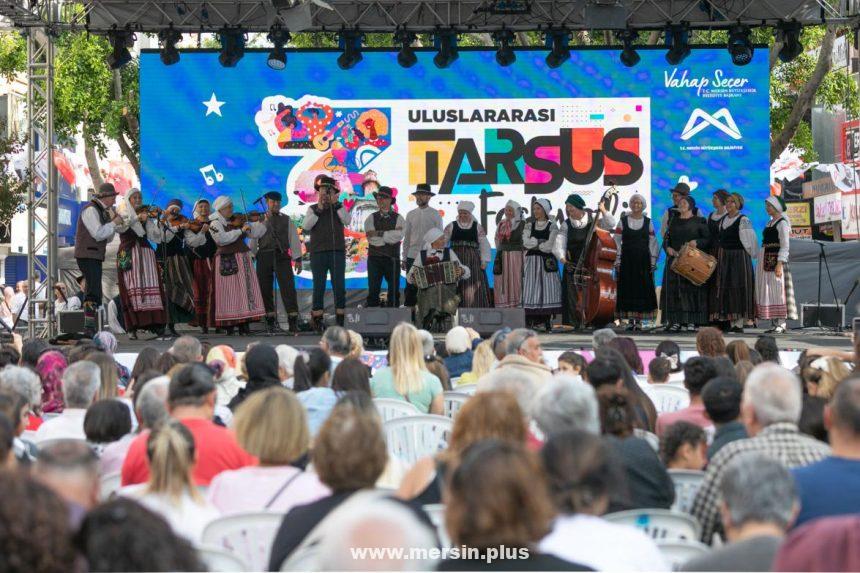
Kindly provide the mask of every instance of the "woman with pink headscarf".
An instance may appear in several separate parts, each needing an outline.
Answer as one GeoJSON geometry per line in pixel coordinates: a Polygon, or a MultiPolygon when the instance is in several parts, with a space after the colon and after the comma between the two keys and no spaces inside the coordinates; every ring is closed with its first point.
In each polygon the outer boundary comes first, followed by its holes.
{"type": "Polygon", "coordinates": [[[65,407],[62,387],[62,376],[68,364],[62,353],[58,351],[49,351],[44,353],[39,357],[35,369],[41,381],[42,391],[42,413],[62,413],[65,407]]]}

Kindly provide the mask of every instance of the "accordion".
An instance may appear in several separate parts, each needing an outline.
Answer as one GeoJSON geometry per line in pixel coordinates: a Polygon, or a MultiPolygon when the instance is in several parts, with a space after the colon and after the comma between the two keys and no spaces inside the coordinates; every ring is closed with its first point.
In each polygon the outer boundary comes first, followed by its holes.
{"type": "Polygon", "coordinates": [[[458,280],[457,270],[460,264],[452,261],[441,262],[428,264],[422,267],[417,266],[412,268],[414,284],[417,288],[422,289],[427,288],[441,284],[455,284],[458,280]]]}

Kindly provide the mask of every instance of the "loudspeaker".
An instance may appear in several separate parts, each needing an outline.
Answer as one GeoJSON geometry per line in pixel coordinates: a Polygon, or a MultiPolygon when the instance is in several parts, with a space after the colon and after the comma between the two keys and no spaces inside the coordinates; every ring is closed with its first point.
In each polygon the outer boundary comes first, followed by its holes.
{"type": "Polygon", "coordinates": [[[411,308],[396,308],[373,307],[369,308],[347,308],[345,312],[345,327],[355,331],[362,335],[386,337],[390,336],[395,326],[401,322],[412,322],[411,308]]]}
{"type": "Polygon", "coordinates": [[[85,327],[84,310],[74,310],[72,311],[63,311],[58,313],[58,328],[61,333],[82,333],[85,327]]]}
{"type": "MultiPolygon", "coordinates": [[[[822,326],[834,328],[841,328],[845,323],[845,310],[844,305],[828,304],[821,304],[821,316],[820,321],[822,326]]],[[[802,304],[800,318],[803,327],[813,327],[818,326],[818,307],[817,303],[811,303],[807,304],[802,304]]]]}
{"type": "Polygon", "coordinates": [[[525,314],[522,308],[458,308],[458,324],[463,327],[472,328],[482,336],[488,336],[505,327],[513,329],[520,328],[525,328],[525,314]]]}

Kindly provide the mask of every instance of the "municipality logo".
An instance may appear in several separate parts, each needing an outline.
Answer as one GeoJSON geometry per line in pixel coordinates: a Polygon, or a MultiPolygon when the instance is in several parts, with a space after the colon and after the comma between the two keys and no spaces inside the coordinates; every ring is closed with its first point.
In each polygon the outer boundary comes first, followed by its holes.
{"type": "Polygon", "coordinates": [[[697,107],[691,115],[687,123],[682,132],[681,139],[687,141],[709,126],[713,126],[732,138],[736,140],[740,140],[742,135],[732,116],[727,108],[722,108],[712,115],[697,107]]]}

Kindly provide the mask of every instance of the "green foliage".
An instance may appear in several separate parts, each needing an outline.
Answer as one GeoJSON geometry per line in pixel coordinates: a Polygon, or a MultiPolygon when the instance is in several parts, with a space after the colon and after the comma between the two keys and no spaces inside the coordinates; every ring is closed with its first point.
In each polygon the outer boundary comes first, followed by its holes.
{"type": "Polygon", "coordinates": [[[25,142],[24,138],[14,135],[10,137],[4,137],[5,126],[0,125],[0,224],[8,225],[15,214],[23,211],[30,181],[29,173],[21,177],[14,173],[11,164],[13,157],[24,149],[25,142]]]}
{"type": "Polygon", "coordinates": [[[0,73],[8,79],[12,79],[15,75],[26,71],[27,57],[27,52],[26,41],[22,35],[16,32],[0,33],[0,73]]]}

